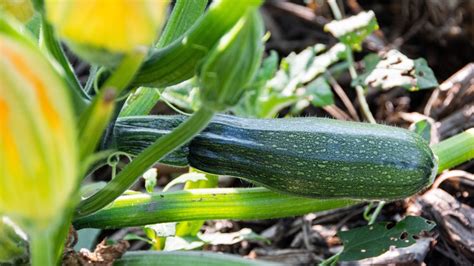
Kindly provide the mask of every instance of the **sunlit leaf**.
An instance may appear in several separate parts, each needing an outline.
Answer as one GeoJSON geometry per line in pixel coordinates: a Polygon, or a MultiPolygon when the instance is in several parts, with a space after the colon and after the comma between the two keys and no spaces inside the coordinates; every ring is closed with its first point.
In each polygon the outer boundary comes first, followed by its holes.
{"type": "Polygon", "coordinates": [[[190,250],[195,249],[207,244],[210,245],[232,245],[240,242],[244,240],[259,241],[264,241],[268,243],[268,239],[265,238],[255,233],[250,229],[244,228],[239,231],[230,233],[210,233],[198,234],[197,237],[167,237],[165,247],[165,251],[182,250],[190,250]]]}
{"type": "Polygon", "coordinates": [[[334,20],[329,23],[325,25],[324,30],[329,32],[343,43],[352,47],[353,49],[360,50],[362,41],[375,30],[379,28],[374,12],[370,10],[366,12],[360,12],[359,14],[340,20],[334,20]]]}
{"type": "Polygon", "coordinates": [[[183,174],[176,178],[172,180],[164,187],[163,192],[167,191],[168,190],[172,187],[178,184],[183,184],[189,181],[194,182],[196,182],[202,180],[207,180],[206,175],[202,173],[198,173],[192,172],[191,173],[187,173],[183,174]]]}
{"type": "Polygon", "coordinates": [[[144,226],[145,232],[148,228],[148,230],[153,230],[154,234],[154,238],[159,237],[167,237],[174,236],[176,233],[176,223],[172,222],[173,223],[161,223],[149,225],[144,226]]]}
{"type": "Polygon", "coordinates": [[[244,228],[239,231],[230,233],[222,233],[218,232],[216,233],[198,234],[198,237],[206,243],[213,245],[230,245],[238,243],[244,240],[262,241],[269,242],[269,240],[257,234],[248,228],[244,228]]]}
{"type": "Polygon", "coordinates": [[[426,89],[434,87],[438,85],[433,73],[427,64],[425,60],[421,58],[416,60],[409,59],[407,56],[396,50],[391,50],[380,57],[378,57],[372,54],[367,56],[364,59],[366,69],[365,72],[352,82],[352,86],[360,85],[383,89],[386,90],[396,87],[403,87],[410,90],[426,89]]]}

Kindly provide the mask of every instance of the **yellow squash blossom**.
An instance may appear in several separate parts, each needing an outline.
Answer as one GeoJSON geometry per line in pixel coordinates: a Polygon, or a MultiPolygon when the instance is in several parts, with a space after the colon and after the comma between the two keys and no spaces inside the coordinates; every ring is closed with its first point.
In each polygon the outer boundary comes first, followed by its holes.
{"type": "Polygon", "coordinates": [[[0,11],[4,12],[13,16],[17,19],[22,22],[26,22],[32,17],[34,13],[34,9],[32,4],[30,0],[0,0],[0,11]]]}
{"type": "Polygon", "coordinates": [[[77,180],[78,168],[76,134],[75,125],[66,87],[56,70],[41,52],[31,43],[20,36],[0,31],[0,212],[23,224],[37,228],[47,227],[63,210],[66,205],[77,180]]]}
{"type": "Polygon", "coordinates": [[[129,53],[139,46],[151,46],[158,36],[158,31],[164,20],[168,0],[52,0],[45,0],[45,6],[47,17],[56,29],[59,35],[71,43],[73,49],[88,60],[104,63],[104,59],[99,57],[106,52],[123,54],[129,53]]]}

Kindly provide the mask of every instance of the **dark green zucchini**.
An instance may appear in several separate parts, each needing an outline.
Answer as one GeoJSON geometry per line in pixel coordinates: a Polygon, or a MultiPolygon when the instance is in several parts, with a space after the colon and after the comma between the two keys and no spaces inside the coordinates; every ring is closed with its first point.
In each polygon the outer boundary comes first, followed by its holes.
{"type": "MultiPolygon", "coordinates": [[[[384,199],[397,199],[413,195],[424,188],[432,182],[437,169],[437,162],[428,144],[416,134],[401,128],[363,123],[339,121],[325,118],[248,119],[231,116],[218,115],[205,130],[184,147],[166,157],[162,162],[174,165],[188,165],[206,172],[236,176],[277,191],[303,196],[323,198],[384,199]]],[[[185,119],[181,116],[144,116],[120,118],[115,127],[115,142],[119,150],[136,154],[153,142],[160,136],[168,133],[185,119]]]]}

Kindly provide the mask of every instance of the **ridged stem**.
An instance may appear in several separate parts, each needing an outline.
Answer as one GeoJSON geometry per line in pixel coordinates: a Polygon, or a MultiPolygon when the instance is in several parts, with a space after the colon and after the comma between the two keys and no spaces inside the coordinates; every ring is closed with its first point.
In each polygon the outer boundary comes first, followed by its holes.
{"type": "Polygon", "coordinates": [[[438,173],[467,161],[474,159],[474,128],[470,128],[462,133],[458,134],[439,143],[434,145],[432,148],[433,151],[438,158],[438,173]]]}
{"type": "Polygon", "coordinates": [[[222,219],[267,219],[301,215],[306,213],[338,208],[359,203],[360,201],[344,199],[319,199],[305,198],[276,193],[264,188],[218,188],[214,189],[198,189],[149,194],[139,194],[122,196],[116,200],[108,207],[89,216],[78,218],[73,222],[76,229],[91,227],[92,228],[117,228],[158,223],[185,221],[222,219]]]}
{"type": "Polygon", "coordinates": [[[76,212],[76,217],[81,217],[97,211],[106,206],[118,197],[135,182],[138,177],[139,177],[155,163],[172,151],[180,147],[205,128],[212,118],[215,113],[207,108],[201,108],[189,118],[169,134],[162,137],[157,140],[150,146],[141,153],[129,164],[112,180],[101,190],[92,196],[82,201],[78,206],[76,212]]]}

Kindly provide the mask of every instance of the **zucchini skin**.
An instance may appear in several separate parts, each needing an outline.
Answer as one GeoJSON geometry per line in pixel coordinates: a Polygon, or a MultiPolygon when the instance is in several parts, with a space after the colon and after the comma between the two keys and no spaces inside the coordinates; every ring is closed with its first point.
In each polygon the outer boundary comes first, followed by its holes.
{"type": "MultiPolygon", "coordinates": [[[[427,143],[420,136],[407,130],[394,127],[321,118],[261,119],[251,119],[220,115],[215,117],[205,130],[197,136],[186,146],[164,159],[163,163],[182,165],[188,164],[193,167],[209,173],[236,176],[277,191],[302,196],[320,198],[340,198],[389,200],[407,197],[416,193],[432,183],[437,169],[437,161],[427,143]]],[[[136,153],[150,144],[158,137],[171,131],[170,124],[176,125],[183,121],[182,116],[148,116],[146,117],[132,117],[118,120],[116,127],[116,142],[119,149],[127,152],[136,153]]]]}

